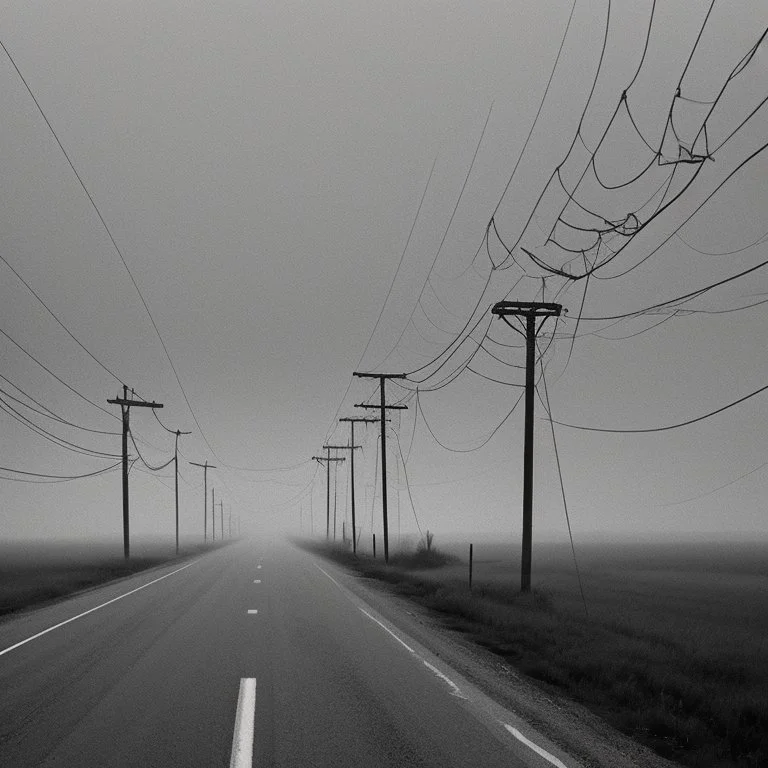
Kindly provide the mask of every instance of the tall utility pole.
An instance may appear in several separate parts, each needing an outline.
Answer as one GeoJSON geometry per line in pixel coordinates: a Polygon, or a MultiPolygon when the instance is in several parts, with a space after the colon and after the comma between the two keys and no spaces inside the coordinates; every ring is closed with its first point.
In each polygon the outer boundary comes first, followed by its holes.
{"type": "Polygon", "coordinates": [[[175,532],[176,554],[177,556],[179,552],[179,501],[178,472],[178,442],[181,434],[191,434],[191,432],[183,432],[179,430],[176,430],[175,435],[175,451],[174,455],[175,477],[175,532]]]}
{"type": "Polygon", "coordinates": [[[354,429],[355,423],[375,423],[379,419],[371,418],[356,418],[344,417],[339,419],[340,422],[349,422],[350,426],[350,445],[352,448],[350,452],[350,458],[351,462],[350,466],[351,504],[352,530],[353,554],[356,554],[357,535],[356,534],[356,516],[355,493],[354,453],[355,443],[354,429]]]}
{"type": "Polygon", "coordinates": [[[221,536],[222,542],[225,538],[224,533],[224,529],[223,506],[223,500],[219,501],[220,509],[220,524],[221,536]]]}
{"type": "Polygon", "coordinates": [[[128,473],[128,440],[130,407],[146,407],[154,409],[162,408],[163,404],[133,400],[133,390],[131,399],[128,398],[128,387],[123,384],[123,398],[107,399],[108,404],[121,405],[122,423],[122,485],[123,507],[123,522],[124,556],[127,561],[130,556],[129,521],[129,496],[128,473]]]}
{"type": "Polygon", "coordinates": [[[313,456],[312,458],[320,463],[326,462],[327,476],[327,504],[326,539],[329,540],[330,536],[330,468],[331,462],[343,462],[345,458],[330,458],[330,449],[328,449],[326,457],[321,457],[313,456]]]}
{"type": "Polygon", "coordinates": [[[204,542],[207,542],[207,470],[210,469],[217,468],[213,465],[208,465],[207,460],[203,465],[195,462],[188,462],[192,465],[204,468],[204,542]]]}
{"type": "Polygon", "coordinates": [[[212,488],[212,541],[215,542],[215,488],[212,488]]]}
{"type": "Polygon", "coordinates": [[[500,301],[492,307],[492,314],[499,316],[513,329],[525,337],[526,341],[525,425],[524,465],[522,547],[521,568],[521,592],[529,592],[531,585],[532,535],[533,477],[534,409],[536,350],[536,337],[539,330],[548,317],[561,315],[562,305],[554,303],[500,301]],[[513,316],[525,318],[525,333],[510,323],[506,316],[513,316]],[[543,318],[537,329],[536,318],[543,318]]]}
{"type": "Polygon", "coordinates": [[[388,529],[387,496],[386,457],[386,440],[385,436],[386,414],[386,409],[406,409],[407,405],[394,405],[386,406],[385,401],[385,379],[405,379],[407,374],[385,374],[354,372],[354,376],[362,378],[378,378],[380,385],[380,405],[355,404],[355,407],[370,408],[380,408],[381,434],[381,457],[382,479],[382,507],[385,563],[388,563],[388,529]]]}
{"type": "MultiPolygon", "coordinates": [[[[356,446],[352,442],[349,446],[341,445],[326,445],[322,448],[337,450],[350,450],[351,472],[354,473],[354,449],[361,449],[363,446],[356,446]]],[[[354,531],[354,517],[355,513],[354,504],[354,479],[352,479],[352,507],[353,529],[354,531]]],[[[335,541],[336,521],[336,511],[334,505],[334,539],[335,541]]]]}

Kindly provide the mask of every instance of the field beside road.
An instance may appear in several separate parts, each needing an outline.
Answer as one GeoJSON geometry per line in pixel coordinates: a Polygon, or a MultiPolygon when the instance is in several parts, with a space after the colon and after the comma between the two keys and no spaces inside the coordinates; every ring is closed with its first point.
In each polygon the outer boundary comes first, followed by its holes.
{"type": "MultiPolygon", "coordinates": [[[[132,557],[127,562],[122,555],[122,543],[84,542],[65,542],[48,544],[23,542],[0,545],[0,617],[42,604],[176,559],[175,546],[138,543],[132,547],[132,557]]],[[[187,545],[180,548],[178,558],[190,557],[206,548],[201,545],[187,545]]]]}
{"type": "Polygon", "coordinates": [[[331,555],[366,575],[389,582],[395,589],[438,613],[445,622],[506,659],[521,672],[564,695],[581,702],[622,731],[670,758],[690,766],[744,768],[768,765],[768,544],[592,545],[578,550],[584,598],[578,584],[569,548],[541,545],[534,552],[533,594],[520,595],[519,555],[509,545],[475,544],[472,592],[468,585],[467,543],[447,545],[445,550],[464,559],[437,568],[389,567],[365,554],[356,560],[344,550],[330,550],[331,555]]]}

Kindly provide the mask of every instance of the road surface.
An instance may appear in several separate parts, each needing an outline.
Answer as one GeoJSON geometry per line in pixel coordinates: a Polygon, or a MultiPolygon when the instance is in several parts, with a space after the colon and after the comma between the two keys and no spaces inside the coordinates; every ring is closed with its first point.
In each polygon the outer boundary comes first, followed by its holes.
{"type": "Polygon", "coordinates": [[[241,541],[192,560],[154,569],[0,623],[0,765],[12,768],[159,766],[280,766],[447,767],[575,768],[578,764],[478,690],[432,652],[374,609],[362,589],[349,590],[353,577],[317,557],[285,545],[269,548],[241,541]]]}

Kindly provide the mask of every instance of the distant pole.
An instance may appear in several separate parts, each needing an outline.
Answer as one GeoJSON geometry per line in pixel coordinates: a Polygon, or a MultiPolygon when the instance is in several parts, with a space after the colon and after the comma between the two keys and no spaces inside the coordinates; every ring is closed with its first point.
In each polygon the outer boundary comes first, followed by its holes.
{"type": "Polygon", "coordinates": [[[222,542],[224,539],[224,530],[223,507],[223,500],[219,501],[220,509],[220,526],[221,536],[222,542]]]}
{"type": "MultiPolygon", "coordinates": [[[[384,554],[385,562],[388,563],[389,550],[387,496],[386,449],[385,425],[387,409],[407,409],[406,405],[393,405],[387,406],[385,402],[385,379],[406,379],[406,374],[384,374],[353,372],[354,376],[365,378],[378,378],[380,386],[380,404],[381,438],[382,497],[382,508],[384,543],[384,554]]],[[[376,408],[377,406],[365,404],[356,404],[356,407],[371,408],[376,408]]]]}
{"type": "Polygon", "coordinates": [[[129,421],[130,407],[146,407],[154,409],[162,408],[163,404],[134,400],[133,395],[129,400],[127,385],[123,385],[123,398],[107,399],[108,404],[120,405],[122,418],[122,486],[123,508],[123,522],[124,556],[127,561],[130,557],[129,505],[128,462],[128,435],[130,430],[129,421]]]}
{"type": "Polygon", "coordinates": [[[178,442],[181,434],[191,434],[191,432],[183,432],[177,429],[175,433],[175,451],[174,455],[175,477],[175,524],[176,546],[176,556],[179,552],[179,489],[178,478],[179,474],[178,469],[178,442]]]}
{"type": "Polygon", "coordinates": [[[472,586],[473,564],[473,545],[474,544],[470,543],[469,548],[469,588],[471,592],[472,586]]]}
{"type": "Polygon", "coordinates": [[[356,511],[355,488],[354,454],[355,444],[354,427],[356,423],[375,423],[379,419],[371,418],[353,418],[346,417],[338,419],[341,422],[349,422],[350,426],[350,474],[351,496],[352,537],[353,545],[353,553],[356,554],[357,535],[356,530],[356,511]]]}
{"type": "Polygon", "coordinates": [[[327,453],[325,457],[312,456],[312,458],[320,463],[326,462],[327,477],[326,502],[326,540],[329,540],[330,536],[330,462],[340,462],[346,460],[343,458],[330,458],[330,446],[325,446],[327,453]]]}
{"type": "Polygon", "coordinates": [[[217,468],[213,465],[208,465],[207,460],[203,465],[195,462],[188,462],[192,465],[204,468],[204,485],[203,508],[204,514],[203,518],[204,524],[204,542],[207,542],[207,470],[210,469],[217,468]]]}
{"type": "Polygon", "coordinates": [[[216,541],[215,532],[215,488],[212,488],[212,541],[214,542],[216,541]]]}
{"type": "Polygon", "coordinates": [[[376,538],[375,533],[372,534],[373,553],[373,557],[375,560],[376,556],[376,538]]]}
{"type": "Polygon", "coordinates": [[[541,316],[543,324],[547,317],[560,315],[562,308],[560,304],[541,302],[522,302],[500,301],[493,306],[492,313],[501,317],[514,330],[523,335],[526,340],[526,369],[524,435],[524,464],[522,552],[521,563],[521,592],[529,592],[531,587],[532,539],[533,473],[534,463],[533,447],[534,443],[534,428],[536,341],[537,332],[536,319],[541,316]],[[512,325],[506,318],[510,315],[525,318],[525,333],[512,325]]]}

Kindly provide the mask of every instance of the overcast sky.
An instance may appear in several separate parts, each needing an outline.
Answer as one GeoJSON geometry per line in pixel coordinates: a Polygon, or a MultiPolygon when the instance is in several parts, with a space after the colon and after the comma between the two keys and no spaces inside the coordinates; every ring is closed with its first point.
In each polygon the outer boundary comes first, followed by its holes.
{"type": "MultiPolygon", "coordinates": [[[[210,461],[209,485],[251,532],[298,528],[300,517],[324,523],[325,471],[310,459],[328,442],[346,442],[354,404],[375,397],[375,383],[351,379],[354,370],[412,373],[404,388],[389,384],[390,403],[407,396],[409,408],[390,422],[390,504],[395,536],[418,533],[405,476],[421,528],[448,534],[519,536],[522,484],[523,404],[486,441],[520,396],[522,380],[522,365],[521,337],[487,312],[495,300],[560,301],[569,316],[543,324],[540,338],[553,417],[568,424],[621,430],[668,426],[709,413],[766,385],[768,304],[724,313],[759,301],[768,289],[763,268],[672,308],[698,311],[587,321],[637,311],[723,280],[767,260],[767,108],[739,127],[768,94],[768,48],[764,43],[740,65],[768,24],[765,1],[717,3],[661,0],[651,21],[652,2],[605,1],[425,2],[7,2],[0,10],[0,75],[3,99],[0,264],[0,329],[80,394],[66,388],[3,335],[3,409],[0,466],[45,475],[80,475],[106,468],[119,459],[72,453],[13,418],[20,414],[72,444],[119,455],[119,409],[106,403],[126,384],[142,397],[165,404],[159,416],[168,428],[193,431],[180,442],[182,536],[201,535],[202,472],[186,463],[210,461]],[[477,328],[438,372],[443,349],[467,336],[466,323],[477,328]],[[115,434],[86,432],[33,411],[32,404],[78,425],[115,434]],[[685,164],[667,120],[671,105],[678,139],[695,160],[685,164]],[[546,183],[559,165],[563,187],[546,183]],[[597,266],[589,281],[567,278],[597,266]]],[[[767,536],[768,449],[763,418],[767,394],[687,427],[645,434],[588,432],[554,426],[574,537],[767,536]]],[[[3,538],[121,534],[121,478],[117,469],[101,476],[56,484],[19,482],[39,477],[4,471],[0,480],[3,538]]],[[[535,537],[565,541],[567,532],[549,422],[537,399],[535,537]]],[[[159,473],[143,472],[139,461],[131,472],[132,528],[136,535],[170,537],[173,530],[173,465],[159,473]]],[[[376,429],[360,427],[357,484],[365,537],[381,526],[376,476],[376,429]]],[[[135,408],[130,419],[144,459],[159,466],[173,454],[173,439],[146,409],[135,408]]],[[[348,512],[346,467],[336,474],[338,521],[348,512]]]]}

